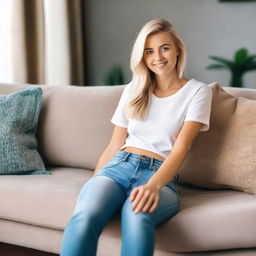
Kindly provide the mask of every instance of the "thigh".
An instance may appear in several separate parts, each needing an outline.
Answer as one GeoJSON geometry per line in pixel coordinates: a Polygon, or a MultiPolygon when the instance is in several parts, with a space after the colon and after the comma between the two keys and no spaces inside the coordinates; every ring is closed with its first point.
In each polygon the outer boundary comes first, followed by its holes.
{"type": "Polygon", "coordinates": [[[155,226],[156,226],[167,220],[176,214],[179,210],[179,200],[178,195],[175,191],[170,188],[166,186],[164,186],[160,191],[160,196],[158,206],[154,212],[152,213],[148,213],[140,212],[136,214],[133,212],[132,207],[132,203],[131,203],[129,198],[127,199],[122,208],[122,219],[124,216],[124,221],[126,221],[130,219],[134,222],[136,223],[137,222],[141,220],[139,219],[147,219],[155,226]]]}
{"type": "Polygon", "coordinates": [[[126,161],[122,158],[120,156],[116,156],[118,157],[115,157],[105,165],[97,172],[96,176],[105,176],[110,178],[117,182],[125,193],[127,195],[134,172],[136,172],[136,168],[137,166],[132,162],[126,161]]]}
{"type": "Polygon", "coordinates": [[[74,214],[85,211],[97,215],[97,214],[104,215],[108,218],[122,205],[126,198],[125,194],[120,187],[115,181],[108,177],[102,176],[94,176],[84,185],[79,194],[76,205],[74,214]]]}
{"type": "Polygon", "coordinates": [[[160,192],[160,196],[158,206],[155,211],[151,214],[150,215],[153,222],[157,225],[176,215],[179,210],[179,198],[177,192],[170,188],[166,186],[165,186],[161,188],[160,192]]]}

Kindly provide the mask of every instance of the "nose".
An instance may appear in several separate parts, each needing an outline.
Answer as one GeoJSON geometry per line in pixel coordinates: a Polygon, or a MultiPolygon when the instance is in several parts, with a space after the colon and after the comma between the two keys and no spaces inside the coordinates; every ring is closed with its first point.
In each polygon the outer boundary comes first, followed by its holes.
{"type": "Polygon", "coordinates": [[[163,58],[163,56],[161,50],[157,50],[159,51],[156,51],[155,57],[156,61],[162,60],[163,58]]]}

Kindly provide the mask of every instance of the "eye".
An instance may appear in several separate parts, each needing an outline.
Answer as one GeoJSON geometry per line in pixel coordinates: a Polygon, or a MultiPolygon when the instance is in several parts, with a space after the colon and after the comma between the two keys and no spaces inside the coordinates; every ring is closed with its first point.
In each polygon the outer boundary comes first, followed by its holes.
{"type": "Polygon", "coordinates": [[[164,52],[169,50],[169,47],[164,47],[163,46],[162,51],[164,51],[164,52]]]}
{"type": "Polygon", "coordinates": [[[153,50],[146,50],[145,53],[147,55],[149,55],[153,53],[153,50]]]}

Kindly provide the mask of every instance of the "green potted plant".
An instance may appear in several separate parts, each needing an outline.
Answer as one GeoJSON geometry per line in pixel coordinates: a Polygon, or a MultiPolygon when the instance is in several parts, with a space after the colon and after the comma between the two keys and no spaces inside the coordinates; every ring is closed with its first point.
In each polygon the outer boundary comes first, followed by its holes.
{"type": "Polygon", "coordinates": [[[104,86],[105,85],[121,85],[125,83],[124,81],[124,77],[122,69],[120,65],[115,65],[106,73],[103,79],[104,86]]]}
{"type": "Polygon", "coordinates": [[[231,77],[230,86],[237,87],[243,87],[243,74],[249,71],[256,70],[256,55],[249,55],[247,49],[245,48],[240,48],[235,52],[234,56],[234,60],[230,60],[215,56],[210,56],[208,57],[214,60],[219,63],[214,63],[207,66],[207,69],[226,69],[231,71],[231,77]]]}

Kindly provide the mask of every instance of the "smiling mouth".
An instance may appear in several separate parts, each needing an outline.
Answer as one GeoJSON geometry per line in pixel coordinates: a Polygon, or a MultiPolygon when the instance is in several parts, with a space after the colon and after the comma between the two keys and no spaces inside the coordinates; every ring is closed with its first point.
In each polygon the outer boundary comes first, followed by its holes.
{"type": "Polygon", "coordinates": [[[157,64],[153,64],[153,66],[160,67],[161,67],[167,64],[167,60],[166,62],[159,63],[157,64]]]}

